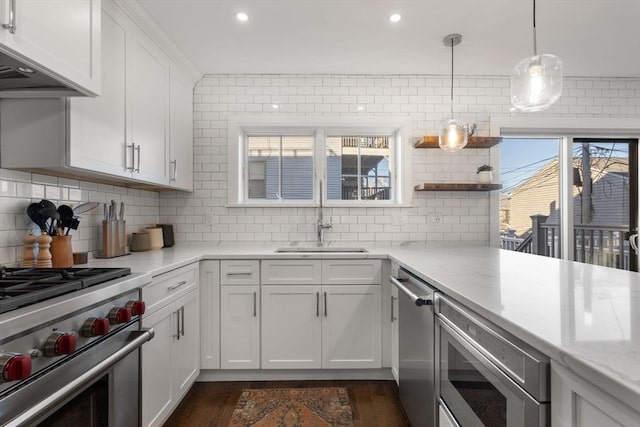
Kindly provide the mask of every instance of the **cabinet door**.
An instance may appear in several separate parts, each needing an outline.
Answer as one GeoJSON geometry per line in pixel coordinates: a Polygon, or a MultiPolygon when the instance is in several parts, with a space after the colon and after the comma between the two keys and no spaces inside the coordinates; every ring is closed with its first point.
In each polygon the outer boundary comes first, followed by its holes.
{"type": "Polygon", "coordinates": [[[173,187],[189,191],[193,191],[193,84],[174,67],[171,69],[170,92],[170,156],[169,173],[170,183],[173,187]]]}
{"type": "MultiPolygon", "coordinates": [[[[38,65],[50,74],[61,76],[65,81],[75,88],[89,95],[100,95],[100,0],[16,0],[15,5],[15,31],[12,35],[8,29],[0,27],[0,46],[18,54],[18,56],[38,65]]],[[[8,25],[11,0],[2,0],[0,4],[0,22],[8,25]]]]}
{"type": "Polygon", "coordinates": [[[262,369],[305,369],[321,367],[321,315],[320,286],[298,286],[292,285],[274,286],[262,286],[262,369]]]}
{"type": "Polygon", "coordinates": [[[132,173],[125,168],[132,166],[133,162],[131,148],[126,153],[125,114],[126,109],[125,98],[126,75],[125,68],[125,51],[127,32],[124,26],[122,13],[112,6],[110,0],[103,3],[102,20],[102,64],[105,69],[102,75],[102,95],[97,98],[72,98],[69,102],[69,115],[68,153],[70,166],[117,176],[130,177],[132,173]]]}
{"type": "Polygon", "coordinates": [[[323,296],[322,331],[322,368],[381,368],[381,290],[379,285],[331,285],[322,287],[323,296]]]}
{"type": "Polygon", "coordinates": [[[171,368],[173,376],[174,396],[174,400],[179,400],[184,396],[195,380],[199,373],[199,356],[200,352],[199,345],[200,338],[199,317],[199,307],[198,290],[196,289],[182,297],[174,303],[174,315],[178,318],[175,324],[179,325],[179,330],[173,342],[173,347],[174,355],[171,368]]]}
{"type": "Polygon", "coordinates": [[[200,356],[200,365],[201,369],[220,369],[220,261],[200,261],[200,323],[201,327],[200,356]]]}
{"type": "Polygon", "coordinates": [[[574,374],[552,360],[551,367],[551,398],[552,426],[557,427],[595,427],[614,426],[637,427],[640,419],[640,412],[637,412],[637,408],[632,408],[608,394],[602,391],[595,385],[574,374]]]}
{"type": "Polygon", "coordinates": [[[146,328],[152,327],[155,332],[154,338],[141,347],[141,376],[142,422],[142,426],[160,425],[169,414],[173,406],[173,394],[171,369],[173,352],[171,351],[177,328],[177,320],[172,310],[173,306],[169,305],[148,316],[143,316],[142,326],[146,328]]]}
{"type": "Polygon", "coordinates": [[[221,369],[260,369],[260,288],[256,285],[249,286],[243,285],[241,286],[221,286],[220,309],[221,321],[220,345],[221,351],[221,369]]]}
{"type": "Polygon", "coordinates": [[[140,31],[136,31],[129,39],[128,69],[129,97],[130,115],[128,123],[130,134],[130,142],[136,146],[134,166],[138,173],[134,174],[134,178],[150,182],[167,185],[169,181],[166,172],[168,164],[167,156],[168,100],[169,76],[168,60],[155,44],[140,31]]]}
{"type": "Polygon", "coordinates": [[[398,290],[395,286],[391,286],[391,319],[390,317],[391,324],[391,366],[392,374],[397,384],[399,381],[399,339],[398,306],[398,290]]]}

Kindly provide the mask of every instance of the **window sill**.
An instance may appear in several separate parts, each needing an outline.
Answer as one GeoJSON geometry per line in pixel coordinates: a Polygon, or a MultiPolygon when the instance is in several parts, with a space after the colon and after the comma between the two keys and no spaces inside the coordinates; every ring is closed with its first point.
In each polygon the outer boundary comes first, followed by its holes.
{"type": "MultiPolygon", "coordinates": [[[[228,208],[317,208],[320,206],[316,203],[296,203],[275,202],[271,203],[229,203],[224,206],[228,208]]],[[[332,203],[328,202],[323,205],[324,208],[404,208],[413,207],[413,204],[381,203],[332,203]]]]}

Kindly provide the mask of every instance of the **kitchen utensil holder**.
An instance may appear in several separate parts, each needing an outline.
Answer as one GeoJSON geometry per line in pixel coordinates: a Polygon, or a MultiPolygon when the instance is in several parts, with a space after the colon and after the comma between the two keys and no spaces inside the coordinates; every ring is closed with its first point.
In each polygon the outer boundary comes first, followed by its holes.
{"type": "Polygon", "coordinates": [[[50,248],[52,259],[52,264],[53,268],[64,268],[73,267],[74,263],[73,260],[72,243],[71,236],[57,235],[59,236],[52,236],[52,240],[50,248]]]}

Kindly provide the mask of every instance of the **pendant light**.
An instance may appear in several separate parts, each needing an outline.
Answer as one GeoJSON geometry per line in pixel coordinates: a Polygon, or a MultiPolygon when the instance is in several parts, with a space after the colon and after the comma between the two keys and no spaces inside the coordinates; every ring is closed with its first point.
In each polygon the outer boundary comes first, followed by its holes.
{"type": "Polygon", "coordinates": [[[440,125],[439,132],[439,147],[446,151],[455,152],[465,147],[468,141],[468,137],[472,135],[475,130],[475,124],[470,125],[454,118],[453,115],[453,89],[454,67],[454,47],[461,43],[462,37],[460,34],[451,34],[446,36],[443,40],[444,45],[451,48],[451,87],[450,104],[451,118],[448,120],[443,120],[440,125]]]}
{"type": "Polygon", "coordinates": [[[533,56],[521,61],[513,68],[511,76],[511,103],[518,109],[525,112],[531,112],[540,111],[548,108],[560,98],[562,91],[562,61],[557,56],[549,54],[538,55],[537,51],[536,28],[536,0],[533,0],[533,56]]]}

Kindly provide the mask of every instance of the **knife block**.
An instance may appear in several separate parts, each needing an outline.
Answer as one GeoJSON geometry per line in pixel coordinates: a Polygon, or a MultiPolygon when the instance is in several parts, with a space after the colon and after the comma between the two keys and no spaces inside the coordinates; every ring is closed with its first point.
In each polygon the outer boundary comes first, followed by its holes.
{"type": "Polygon", "coordinates": [[[126,221],[122,220],[102,220],[102,249],[101,258],[108,258],[120,256],[126,254],[127,239],[126,236],[126,221]]]}

